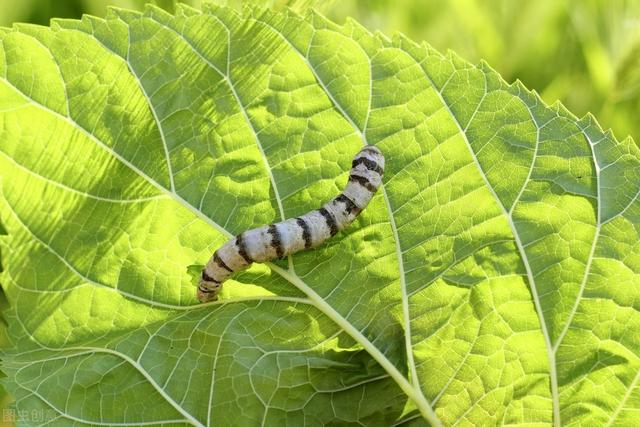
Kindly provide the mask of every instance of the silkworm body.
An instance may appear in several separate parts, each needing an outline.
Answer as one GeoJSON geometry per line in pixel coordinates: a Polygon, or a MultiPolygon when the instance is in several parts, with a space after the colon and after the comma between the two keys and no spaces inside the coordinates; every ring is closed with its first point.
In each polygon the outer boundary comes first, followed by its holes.
{"type": "Polygon", "coordinates": [[[245,231],[227,242],[216,251],[203,269],[197,292],[198,299],[202,302],[216,300],[223,282],[236,272],[245,269],[254,262],[265,262],[290,255],[299,251],[316,247],[352,223],[362,210],[366,207],[381,184],[384,171],[384,156],[376,146],[365,146],[354,157],[347,184],[343,192],[319,209],[314,210],[299,217],[245,231]]]}

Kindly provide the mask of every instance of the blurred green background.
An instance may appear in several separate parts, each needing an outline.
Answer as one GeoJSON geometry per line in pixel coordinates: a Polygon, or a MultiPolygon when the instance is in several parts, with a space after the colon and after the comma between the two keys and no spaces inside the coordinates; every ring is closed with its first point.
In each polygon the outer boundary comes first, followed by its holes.
{"type": "MultiPolygon", "coordinates": [[[[322,0],[216,0],[217,3],[240,7],[245,1],[279,9],[289,6],[300,13],[312,6],[336,22],[343,22],[346,17],[352,17],[371,30],[379,30],[390,35],[399,30],[417,41],[425,40],[442,52],[451,49],[474,64],[483,58],[509,82],[520,78],[528,88],[537,90],[546,102],[562,101],[578,117],[592,111],[604,128],[612,128],[618,139],[631,135],[636,141],[640,139],[640,0],[584,0],[580,1],[560,0],[322,0]]],[[[47,26],[51,17],[78,18],[84,13],[103,16],[108,5],[141,10],[145,0],[0,0],[0,26],[9,26],[14,22],[30,22],[47,26]]],[[[158,0],[150,2],[171,11],[175,8],[176,0],[158,0]]],[[[12,411],[4,409],[0,426],[11,425],[12,411]]],[[[0,391],[0,408],[6,408],[11,398],[0,391]]],[[[183,2],[199,8],[203,0],[191,0],[183,2]]],[[[0,345],[6,341],[0,318],[0,345]]],[[[0,312],[6,303],[0,293],[0,312]]]]}
{"type": "MultiPolygon", "coordinates": [[[[417,41],[425,40],[442,52],[451,49],[472,63],[484,59],[509,82],[520,78],[528,88],[536,89],[549,104],[559,100],[579,117],[591,111],[605,128],[612,128],[619,139],[630,135],[640,142],[640,127],[638,120],[640,109],[640,0],[634,0],[519,0],[243,0],[214,0],[219,3],[237,6],[249,2],[279,8],[289,6],[300,12],[312,6],[335,21],[342,22],[349,15],[371,30],[379,30],[387,34],[400,31],[417,41]]],[[[14,22],[29,22],[47,25],[51,17],[79,18],[83,13],[103,16],[108,5],[142,10],[145,0],[0,0],[0,25],[7,26],[14,22]]],[[[155,4],[171,11],[174,7],[176,0],[154,0],[155,4]]],[[[183,2],[198,8],[204,0],[188,0],[183,2]]]]}

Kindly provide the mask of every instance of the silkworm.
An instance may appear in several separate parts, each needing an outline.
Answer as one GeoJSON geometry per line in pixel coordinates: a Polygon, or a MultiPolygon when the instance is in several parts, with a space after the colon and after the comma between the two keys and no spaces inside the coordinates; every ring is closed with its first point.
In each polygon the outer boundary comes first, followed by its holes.
{"type": "Polygon", "coordinates": [[[320,208],[295,218],[245,231],[227,242],[215,252],[203,269],[197,292],[198,299],[202,302],[217,300],[223,282],[234,273],[245,269],[255,262],[261,263],[288,256],[302,250],[309,249],[320,245],[353,222],[360,213],[368,204],[381,184],[384,171],[384,156],[377,147],[368,145],[359,151],[353,159],[348,181],[344,191],[320,208]]]}

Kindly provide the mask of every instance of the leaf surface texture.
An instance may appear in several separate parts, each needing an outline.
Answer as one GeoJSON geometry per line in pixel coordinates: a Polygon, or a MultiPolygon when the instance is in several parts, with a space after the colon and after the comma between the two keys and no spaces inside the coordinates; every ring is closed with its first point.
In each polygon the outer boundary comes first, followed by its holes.
{"type": "Polygon", "coordinates": [[[0,32],[0,218],[7,235],[0,238],[4,271],[0,280],[12,307],[5,313],[13,346],[4,351],[2,366],[18,409],[46,409],[50,425],[322,425],[441,425],[520,424],[535,425],[630,425],[640,409],[639,222],[640,154],[633,140],[617,141],[589,116],[579,120],[559,105],[549,107],[519,83],[508,85],[487,64],[474,65],[403,38],[372,34],[352,20],[339,26],[314,13],[306,17],[248,8],[243,15],[222,7],[197,11],[181,6],[174,16],[152,7],[143,14],[113,8],[105,19],[57,20],[48,28],[20,24],[0,32]],[[380,146],[387,159],[384,186],[354,225],[320,248],[284,260],[255,266],[226,283],[220,302],[199,305],[186,266],[204,262],[228,237],[254,227],[300,215],[334,197],[344,186],[352,157],[365,143],[380,146]]]}

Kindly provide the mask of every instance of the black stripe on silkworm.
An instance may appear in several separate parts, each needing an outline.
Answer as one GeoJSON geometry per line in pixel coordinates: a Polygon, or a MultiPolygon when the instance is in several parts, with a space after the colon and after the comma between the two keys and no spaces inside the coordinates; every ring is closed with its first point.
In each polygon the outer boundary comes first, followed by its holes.
{"type": "Polygon", "coordinates": [[[217,251],[214,254],[213,258],[214,262],[222,268],[226,270],[231,273],[234,271],[220,258],[220,257],[217,251]]]}
{"type": "Polygon", "coordinates": [[[271,224],[268,229],[268,232],[271,236],[271,246],[276,250],[276,254],[278,258],[282,258],[284,254],[284,248],[283,248],[280,234],[275,224],[271,224]]]}
{"type": "Polygon", "coordinates": [[[296,218],[296,222],[298,226],[302,229],[302,235],[305,245],[305,249],[309,249],[312,245],[312,242],[310,230],[309,226],[304,219],[300,218],[296,218]]]}
{"type": "Polygon", "coordinates": [[[220,283],[208,275],[204,269],[203,269],[201,277],[202,276],[203,281],[209,282],[220,283]]]}
{"type": "Polygon", "coordinates": [[[381,175],[383,175],[384,171],[376,162],[366,157],[360,157],[355,159],[354,159],[352,163],[352,168],[356,168],[358,165],[362,164],[369,170],[375,171],[376,172],[381,175]]]}
{"type": "Polygon", "coordinates": [[[349,177],[349,181],[354,182],[356,182],[369,191],[369,192],[374,193],[378,190],[377,189],[366,177],[360,175],[356,175],[352,173],[351,173],[349,177]]]}
{"type": "Polygon", "coordinates": [[[245,260],[247,264],[251,264],[253,261],[251,257],[249,255],[247,251],[246,244],[243,237],[243,232],[236,237],[235,245],[236,244],[238,251],[239,255],[245,260]]]}
{"type": "Polygon", "coordinates": [[[337,201],[345,204],[347,213],[350,214],[355,213],[355,216],[359,214],[361,210],[354,201],[347,196],[343,193],[341,193],[335,200],[337,201]]]}
{"type": "Polygon", "coordinates": [[[316,210],[296,218],[246,231],[226,243],[216,251],[205,267],[198,288],[198,299],[203,302],[216,300],[223,283],[234,273],[248,267],[255,260],[265,262],[317,246],[349,225],[368,204],[381,184],[381,179],[384,172],[385,160],[379,149],[373,146],[365,146],[354,156],[347,186],[344,191],[320,208],[316,210]]]}
{"type": "Polygon", "coordinates": [[[333,214],[323,207],[317,211],[324,217],[326,224],[326,225],[330,232],[330,236],[334,236],[338,231],[338,227],[337,224],[336,219],[333,214]]]}

